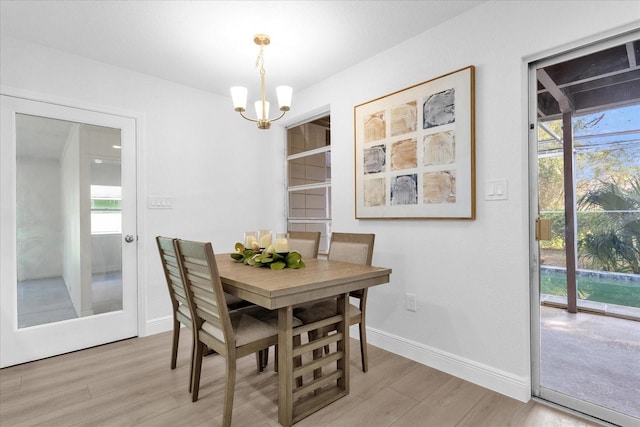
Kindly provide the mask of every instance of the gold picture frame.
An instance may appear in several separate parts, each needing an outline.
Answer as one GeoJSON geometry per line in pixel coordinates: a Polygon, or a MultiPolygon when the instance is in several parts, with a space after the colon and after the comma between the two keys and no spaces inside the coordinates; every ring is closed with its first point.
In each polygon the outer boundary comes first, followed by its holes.
{"type": "Polygon", "coordinates": [[[354,107],[355,157],[355,215],[357,219],[475,219],[475,67],[471,65],[464,68],[364,103],[354,107]]]}

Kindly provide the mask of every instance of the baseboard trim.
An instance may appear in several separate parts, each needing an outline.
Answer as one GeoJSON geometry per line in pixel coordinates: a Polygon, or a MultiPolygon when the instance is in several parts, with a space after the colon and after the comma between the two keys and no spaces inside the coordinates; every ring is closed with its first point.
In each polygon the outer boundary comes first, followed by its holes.
{"type": "Polygon", "coordinates": [[[173,315],[163,317],[149,320],[145,323],[145,330],[140,332],[140,336],[147,336],[172,330],[173,326],[173,315]]]}
{"type": "MultiPolygon", "coordinates": [[[[520,377],[484,364],[479,363],[414,341],[373,328],[367,326],[367,333],[368,343],[433,368],[513,398],[523,402],[528,402],[531,398],[531,388],[530,379],[526,377],[520,377]]],[[[172,316],[167,316],[150,320],[145,323],[145,331],[141,336],[151,335],[172,330],[173,320],[172,316]]],[[[357,339],[359,335],[356,327],[352,327],[351,336],[357,339]]]]}
{"type": "MultiPolygon", "coordinates": [[[[367,335],[368,343],[433,368],[513,398],[523,402],[528,402],[531,398],[531,389],[530,378],[517,376],[507,372],[416,342],[373,328],[367,327],[367,335]]],[[[357,329],[351,336],[358,338],[357,329]]]]}

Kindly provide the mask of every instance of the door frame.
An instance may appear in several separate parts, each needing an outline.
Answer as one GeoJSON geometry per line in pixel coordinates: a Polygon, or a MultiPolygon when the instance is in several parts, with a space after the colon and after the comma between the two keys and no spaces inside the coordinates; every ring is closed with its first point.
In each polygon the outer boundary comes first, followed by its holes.
{"type": "Polygon", "coordinates": [[[558,47],[523,60],[524,83],[526,81],[527,107],[527,115],[529,183],[529,246],[530,284],[531,392],[534,399],[601,422],[604,421],[618,425],[627,425],[637,421],[635,418],[540,386],[541,339],[540,322],[540,278],[539,245],[536,239],[536,220],[539,216],[538,203],[537,109],[537,82],[536,69],[553,64],[566,61],[597,51],[613,47],[637,39],[639,35],[637,27],[622,28],[565,46],[558,47]]]}
{"type": "MultiPolygon", "coordinates": [[[[135,276],[135,318],[131,322],[131,336],[142,336],[147,334],[145,309],[146,293],[143,264],[143,233],[145,221],[144,203],[140,203],[147,197],[143,194],[144,184],[144,172],[141,168],[142,150],[143,143],[142,132],[144,119],[143,114],[85,103],[80,101],[65,99],[50,95],[23,90],[5,86],[0,86],[0,95],[33,102],[49,104],[54,108],[67,108],[75,110],[81,110],[87,113],[114,117],[117,122],[118,118],[132,120],[133,124],[128,126],[132,134],[131,138],[135,143],[134,178],[134,186],[135,196],[132,202],[135,211],[134,226],[137,236],[135,251],[136,255],[135,267],[136,271],[135,276]]],[[[2,203],[2,218],[7,219],[10,224],[1,223],[0,228],[2,235],[2,254],[14,254],[10,256],[3,255],[0,261],[0,265],[15,261],[15,231],[11,229],[15,222],[15,203],[2,203]],[[9,245],[14,245],[14,249],[12,253],[9,245]]],[[[0,178],[5,182],[15,183],[15,151],[13,155],[14,163],[12,167],[3,167],[0,178]]],[[[8,265],[5,269],[3,265],[1,277],[2,282],[15,279],[15,266],[8,265]]],[[[9,320],[13,329],[14,319],[6,319],[3,312],[3,322],[9,320]]],[[[3,155],[8,154],[6,147],[2,147],[3,155]]],[[[94,343],[87,346],[97,345],[101,343],[94,343]]]]}

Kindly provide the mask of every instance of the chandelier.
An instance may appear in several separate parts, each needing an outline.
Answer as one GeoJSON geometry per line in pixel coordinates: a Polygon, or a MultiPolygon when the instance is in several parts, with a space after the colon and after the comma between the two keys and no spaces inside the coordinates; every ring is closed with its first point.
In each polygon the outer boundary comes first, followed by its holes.
{"type": "Polygon", "coordinates": [[[247,88],[239,86],[231,87],[231,94],[235,112],[239,112],[242,117],[249,121],[256,122],[259,129],[269,129],[272,121],[276,121],[283,117],[286,112],[290,110],[292,94],[292,88],[288,86],[278,86],[276,90],[280,111],[282,112],[276,119],[269,120],[269,102],[266,101],[265,92],[265,79],[264,58],[263,51],[264,47],[270,44],[270,37],[261,33],[254,36],[254,41],[260,48],[256,61],[256,68],[258,68],[260,73],[261,91],[261,100],[254,103],[257,119],[253,119],[245,115],[247,98],[247,88]]]}

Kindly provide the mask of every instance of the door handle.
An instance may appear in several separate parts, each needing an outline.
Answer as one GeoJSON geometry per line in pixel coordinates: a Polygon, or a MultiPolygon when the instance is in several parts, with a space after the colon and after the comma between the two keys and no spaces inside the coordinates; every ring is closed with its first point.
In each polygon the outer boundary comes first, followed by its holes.
{"type": "Polygon", "coordinates": [[[538,217],[536,220],[535,236],[537,241],[546,240],[552,240],[551,220],[538,217]]]}
{"type": "Polygon", "coordinates": [[[133,235],[126,235],[124,239],[126,241],[124,242],[130,243],[134,241],[135,239],[133,235]]]}

